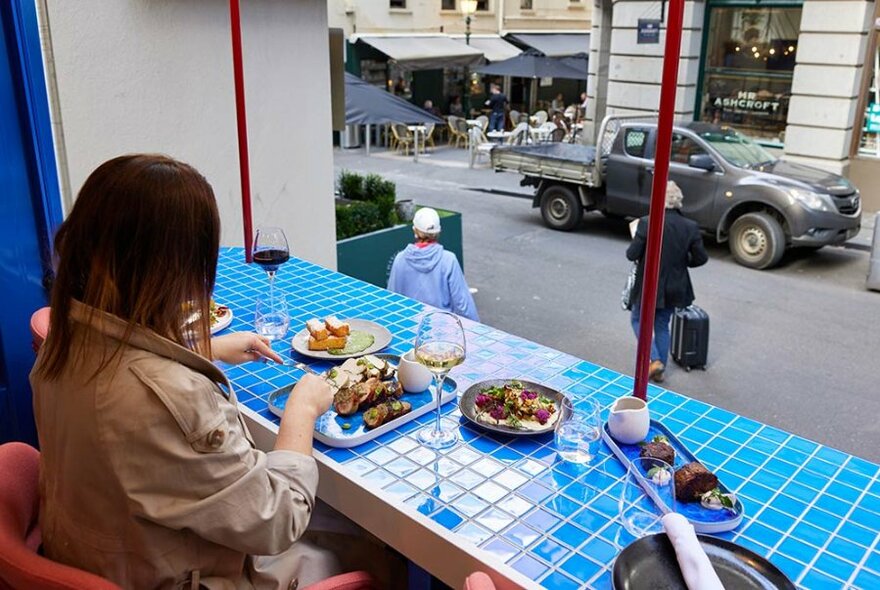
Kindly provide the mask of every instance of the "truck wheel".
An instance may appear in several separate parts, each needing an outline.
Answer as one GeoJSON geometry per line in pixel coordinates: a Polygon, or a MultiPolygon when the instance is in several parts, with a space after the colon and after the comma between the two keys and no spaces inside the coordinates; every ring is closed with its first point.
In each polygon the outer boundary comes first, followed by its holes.
{"type": "Polygon", "coordinates": [[[545,224],[550,228],[563,231],[570,231],[576,228],[582,220],[583,214],[583,209],[577,197],[572,190],[563,186],[552,186],[544,191],[541,202],[541,211],[545,224]]]}
{"type": "Polygon", "coordinates": [[[775,265],[780,261],[785,249],[785,235],[782,228],[777,220],[769,214],[762,212],[755,212],[745,214],[735,220],[730,229],[729,247],[737,262],[747,267],[758,269],[766,269],[775,265]]]}

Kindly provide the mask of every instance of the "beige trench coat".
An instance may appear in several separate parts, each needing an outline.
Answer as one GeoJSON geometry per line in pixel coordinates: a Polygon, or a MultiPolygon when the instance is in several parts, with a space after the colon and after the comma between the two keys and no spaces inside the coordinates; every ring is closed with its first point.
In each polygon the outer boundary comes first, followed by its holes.
{"type": "Polygon", "coordinates": [[[290,451],[263,452],[256,449],[238,409],[234,392],[222,372],[208,360],[146,329],[136,329],[109,368],[92,378],[102,359],[116,351],[127,325],[119,318],[100,312],[87,324],[88,307],[76,302],[71,315],[76,328],[72,357],[60,378],[50,381],[31,374],[35,412],[41,448],[41,525],[44,550],[49,558],[99,574],[127,588],[186,588],[201,585],[213,589],[283,588],[311,556],[291,547],[306,529],[315,502],[318,474],[314,458],[290,451]]]}

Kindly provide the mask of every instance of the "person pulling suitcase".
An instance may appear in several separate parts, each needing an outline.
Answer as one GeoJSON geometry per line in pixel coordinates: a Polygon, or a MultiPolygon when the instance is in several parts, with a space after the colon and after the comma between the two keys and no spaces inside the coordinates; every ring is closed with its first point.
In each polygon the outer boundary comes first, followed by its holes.
{"type": "MultiPolygon", "coordinates": [[[[698,225],[695,221],[685,218],[680,211],[684,196],[675,181],[668,181],[666,193],[666,210],[659,275],[649,378],[656,382],[663,382],[670,349],[670,321],[677,308],[688,308],[693,303],[695,296],[688,269],[701,266],[709,260],[698,225]]],[[[627,259],[637,263],[637,271],[630,301],[631,321],[634,332],[638,340],[640,325],[640,303],[644,273],[644,259],[647,237],[648,215],[639,219],[634,237],[626,252],[627,259]]]]}

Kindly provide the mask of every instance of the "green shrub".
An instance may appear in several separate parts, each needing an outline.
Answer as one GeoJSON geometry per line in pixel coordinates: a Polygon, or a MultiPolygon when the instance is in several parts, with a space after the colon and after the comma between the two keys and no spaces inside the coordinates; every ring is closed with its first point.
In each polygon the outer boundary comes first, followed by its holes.
{"type": "Polygon", "coordinates": [[[386,227],[378,205],[374,203],[365,201],[357,201],[350,203],[336,205],[336,236],[338,241],[343,239],[372,232],[386,227]]]}
{"type": "Polygon", "coordinates": [[[339,187],[340,195],[344,198],[351,200],[361,201],[365,200],[364,183],[364,177],[358,173],[342,170],[339,176],[339,187]]]}
{"type": "Polygon", "coordinates": [[[393,182],[385,180],[380,176],[376,174],[370,174],[365,177],[363,184],[363,193],[366,200],[377,204],[382,218],[389,228],[396,222],[396,216],[394,210],[396,198],[396,186],[393,182]]]}

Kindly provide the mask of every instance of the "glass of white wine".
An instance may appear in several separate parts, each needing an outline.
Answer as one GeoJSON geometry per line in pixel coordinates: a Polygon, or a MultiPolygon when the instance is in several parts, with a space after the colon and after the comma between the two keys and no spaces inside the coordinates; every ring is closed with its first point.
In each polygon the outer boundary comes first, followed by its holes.
{"type": "Polygon", "coordinates": [[[444,421],[441,416],[442,396],[444,382],[449,370],[464,362],[466,355],[466,342],[464,330],[458,317],[448,312],[430,312],[423,317],[418,327],[415,344],[415,358],[432,372],[435,387],[436,419],[434,424],[419,431],[418,438],[423,445],[439,450],[454,445],[457,440],[456,426],[449,421],[444,421]]]}

